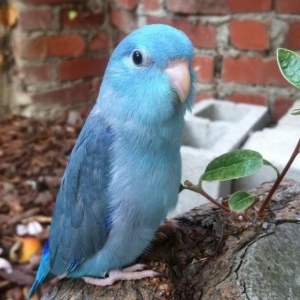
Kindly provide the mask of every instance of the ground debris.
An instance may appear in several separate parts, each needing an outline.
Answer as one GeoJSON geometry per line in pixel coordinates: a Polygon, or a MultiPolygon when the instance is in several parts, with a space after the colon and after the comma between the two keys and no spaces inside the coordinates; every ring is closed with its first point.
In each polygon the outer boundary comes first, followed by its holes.
{"type": "Polygon", "coordinates": [[[0,299],[24,300],[29,287],[33,280],[39,257],[42,253],[37,253],[30,262],[23,264],[13,263],[9,258],[9,253],[17,238],[17,225],[27,223],[31,220],[35,220],[43,225],[43,231],[36,236],[44,243],[49,233],[49,227],[53,206],[67,161],[89,111],[88,108],[77,111],[66,112],[59,120],[51,121],[30,119],[18,116],[8,116],[0,121],[0,247],[3,251],[1,258],[8,260],[12,264],[13,272],[8,275],[4,270],[0,270],[0,299]]]}

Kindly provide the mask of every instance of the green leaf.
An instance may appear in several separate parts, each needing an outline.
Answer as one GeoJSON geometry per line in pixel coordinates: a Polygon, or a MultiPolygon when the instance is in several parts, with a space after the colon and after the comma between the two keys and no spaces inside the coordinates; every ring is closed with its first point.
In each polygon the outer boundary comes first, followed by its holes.
{"type": "Polygon", "coordinates": [[[300,109],[295,109],[291,111],[291,114],[294,115],[300,115],[300,109]]]}
{"type": "Polygon", "coordinates": [[[281,72],[286,79],[288,81],[293,85],[297,87],[298,88],[300,88],[300,56],[298,55],[294,52],[290,50],[289,50],[281,48],[277,49],[277,61],[281,72]]]}
{"type": "Polygon", "coordinates": [[[77,11],[73,10],[71,10],[68,12],[68,16],[69,20],[74,20],[77,16],[78,15],[77,11]]]}
{"type": "Polygon", "coordinates": [[[250,150],[240,149],[222,155],[216,158],[211,162],[209,163],[200,179],[200,185],[202,180],[207,181],[223,181],[245,177],[250,175],[258,171],[263,165],[263,159],[260,153],[250,150]]]}
{"type": "Polygon", "coordinates": [[[281,176],[280,175],[280,171],[271,163],[265,159],[263,159],[263,163],[264,165],[272,167],[276,172],[277,173],[277,177],[281,176]]]}
{"type": "Polygon", "coordinates": [[[232,195],[231,196],[228,202],[228,205],[230,209],[236,211],[245,210],[251,206],[254,203],[256,196],[243,191],[239,191],[237,192],[236,192],[232,195]]]}

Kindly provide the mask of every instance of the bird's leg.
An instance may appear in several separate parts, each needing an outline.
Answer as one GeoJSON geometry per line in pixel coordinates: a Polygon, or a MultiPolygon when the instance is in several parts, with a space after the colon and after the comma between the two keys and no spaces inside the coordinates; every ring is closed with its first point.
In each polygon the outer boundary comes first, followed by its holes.
{"type": "Polygon", "coordinates": [[[130,266],[126,268],[124,268],[123,267],[122,272],[131,272],[140,271],[148,268],[148,265],[144,264],[136,264],[131,266],[130,266]]]}
{"type": "Polygon", "coordinates": [[[111,285],[117,281],[124,280],[137,280],[150,277],[159,277],[163,276],[163,274],[152,270],[144,270],[147,266],[148,265],[141,264],[137,264],[123,269],[116,269],[112,270],[108,273],[108,277],[104,278],[83,277],[82,279],[87,283],[95,285],[104,286],[111,285]]]}

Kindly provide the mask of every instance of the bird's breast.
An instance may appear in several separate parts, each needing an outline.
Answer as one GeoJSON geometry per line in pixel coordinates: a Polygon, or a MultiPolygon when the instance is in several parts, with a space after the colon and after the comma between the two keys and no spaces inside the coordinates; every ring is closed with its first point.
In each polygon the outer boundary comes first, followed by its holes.
{"type": "Polygon", "coordinates": [[[156,227],[164,220],[167,214],[176,204],[177,200],[181,174],[180,144],[175,147],[172,143],[161,143],[159,148],[158,143],[152,143],[148,141],[148,145],[142,142],[134,144],[125,139],[115,140],[112,153],[112,160],[111,181],[109,186],[110,204],[116,215],[121,215],[121,212],[133,219],[137,219],[139,222],[156,227]]]}

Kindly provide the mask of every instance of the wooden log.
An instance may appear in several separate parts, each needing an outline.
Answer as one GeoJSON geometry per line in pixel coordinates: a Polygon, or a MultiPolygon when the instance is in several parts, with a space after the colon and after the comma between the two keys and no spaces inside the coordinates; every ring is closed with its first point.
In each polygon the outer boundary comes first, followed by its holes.
{"type": "MultiPolygon", "coordinates": [[[[299,221],[300,209],[300,184],[292,181],[285,181],[280,186],[262,220],[258,219],[255,212],[259,207],[259,203],[244,214],[229,214],[218,209],[209,204],[194,209],[169,221],[161,227],[151,248],[139,261],[149,264],[151,268],[166,273],[166,278],[155,278],[136,281],[120,282],[108,287],[99,287],[86,284],[80,279],[74,280],[63,280],[49,293],[43,296],[43,300],[57,299],[88,300],[101,299],[109,300],[114,299],[158,299],[163,300],[172,299],[187,300],[200,299],[204,300],[247,299],[251,300],[258,299],[269,300],[300,299],[300,226],[299,221]]],[[[258,195],[266,195],[272,184],[266,183],[254,191],[258,195]]]]}

